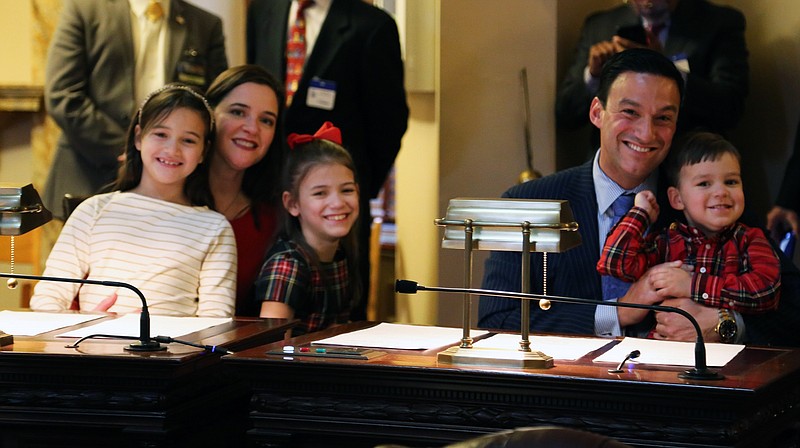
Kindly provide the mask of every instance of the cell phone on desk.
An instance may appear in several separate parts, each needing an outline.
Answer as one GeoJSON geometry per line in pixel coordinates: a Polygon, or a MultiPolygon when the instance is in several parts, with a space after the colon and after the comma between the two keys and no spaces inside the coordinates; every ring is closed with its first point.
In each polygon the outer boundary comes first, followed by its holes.
{"type": "Polygon", "coordinates": [[[629,26],[622,26],[617,29],[615,34],[620,37],[638,43],[642,45],[647,45],[647,36],[644,28],[640,25],[631,25],[629,26]]]}

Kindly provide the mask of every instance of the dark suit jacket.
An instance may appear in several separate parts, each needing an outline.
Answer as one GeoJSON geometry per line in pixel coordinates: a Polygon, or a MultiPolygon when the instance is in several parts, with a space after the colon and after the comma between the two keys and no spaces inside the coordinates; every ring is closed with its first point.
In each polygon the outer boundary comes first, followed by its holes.
{"type": "MultiPolygon", "coordinates": [[[[504,193],[502,197],[529,199],[563,199],[568,200],[583,241],[581,245],[560,254],[548,254],[548,294],[602,300],[600,277],[596,270],[599,253],[596,195],[592,175],[592,160],[583,165],[515,186],[504,193]]],[[[781,259],[782,295],[778,310],[762,314],[743,316],[746,329],[746,341],[751,344],[800,346],[800,304],[800,273],[791,261],[775,248],[781,259]]],[[[532,331],[584,334],[594,334],[595,306],[559,303],[553,303],[548,312],[531,305],[530,323],[532,331]]],[[[521,283],[521,256],[519,252],[492,252],[486,263],[482,288],[486,289],[519,292],[521,283]]],[[[478,328],[520,331],[520,300],[480,297],[478,328]]],[[[653,228],[660,228],[677,219],[681,219],[679,213],[671,209],[665,195],[666,181],[660,180],[658,195],[661,213],[653,228]]],[[[534,252],[531,256],[531,292],[542,294],[542,255],[534,252]]],[[[741,220],[746,224],[757,222],[746,211],[741,220]]]]}
{"type": "MultiPolygon", "coordinates": [[[[326,121],[330,121],[342,130],[343,145],[351,154],[356,164],[362,196],[365,201],[376,196],[394,162],[407,126],[408,115],[398,31],[394,20],[385,12],[360,0],[334,0],[321,29],[312,52],[307,61],[292,103],[285,115],[285,131],[312,134],[326,121]],[[336,82],[336,95],[334,109],[329,111],[306,105],[307,91],[312,78],[336,82]]],[[[286,60],[285,56],[288,16],[291,0],[254,0],[249,9],[247,30],[248,62],[261,65],[282,79],[285,75],[286,60]]]]}
{"type": "MultiPolygon", "coordinates": [[[[503,193],[503,197],[514,198],[563,199],[569,202],[582,239],[581,245],[560,254],[548,254],[548,294],[594,299],[602,296],[600,281],[595,269],[599,256],[599,247],[596,198],[592,175],[592,162],[536,180],[518,185],[503,193]]],[[[594,334],[594,319],[595,307],[591,306],[559,303],[554,303],[549,311],[543,312],[536,305],[531,306],[531,329],[537,331],[588,334],[594,334]]],[[[485,265],[485,273],[482,288],[519,292],[521,281],[521,261],[519,252],[492,252],[485,265]]],[[[520,300],[480,297],[478,326],[482,328],[520,330],[520,300]]],[[[542,254],[535,253],[531,255],[531,292],[542,294],[542,254]]]]}
{"type": "MultiPolygon", "coordinates": [[[[745,17],[736,9],[714,5],[705,0],[680,0],[672,16],[664,52],[669,58],[683,53],[688,59],[691,71],[687,78],[684,100],[679,115],[679,132],[700,127],[720,133],[736,127],[742,115],[749,84],[748,52],[745,40],[745,17]]],[[[642,24],[640,20],[628,5],[622,5],[613,9],[593,14],[586,19],[575,54],[575,58],[562,81],[557,95],[556,112],[558,127],[566,129],[574,129],[588,124],[588,111],[593,95],[588,94],[583,77],[584,70],[587,64],[590,47],[598,42],[611,40],[619,26],[642,24]]]]}
{"type": "MultiPolygon", "coordinates": [[[[129,4],[127,0],[66,0],[48,52],[46,69],[45,100],[48,112],[62,130],[57,146],[45,189],[44,203],[56,216],[60,215],[63,194],[90,195],[115,178],[118,165],[117,158],[123,151],[128,127],[139,105],[135,103],[133,89],[134,61],[129,4]]],[[[181,0],[172,0],[168,22],[170,39],[167,45],[166,79],[195,85],[204,90],[216,76],[227,68],[222,22],[218,17],[181,0]]]]}
{"type": "Polygon", "coordinates": [[[800,123],[798,123],[794,144],[793,151],[786,167],[781,187],[776,201],[776,205],[793,210],[800,214],[800,123]]]}

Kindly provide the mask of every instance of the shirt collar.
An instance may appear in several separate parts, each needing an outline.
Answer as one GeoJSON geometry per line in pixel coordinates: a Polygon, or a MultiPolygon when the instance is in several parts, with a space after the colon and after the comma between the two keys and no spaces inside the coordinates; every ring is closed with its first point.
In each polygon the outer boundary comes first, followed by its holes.
{"type": "Polygon", "coordinates": [[[595,155],[593,162],[593,179],[599,213],[603,214],[609,209],[614,201],[623,193],[637,193],[641,191],[648,190],[655,192],[657,187],[658,170],[656,170],[641,184],[632,189],[628,190],[623,188],[605,174],[599,166],[599,158],[600,150],[598,150],[595,155]]]}
{"type": "MultiPolygon", "coordinates": [[[[133,14],[138,18],[143,17],[148,5],[150,0],[129,0],[130,9],[133,14]]],[[[160,0],[159,4],[160,3],[164,12],[164,17],[169,17],[170,7],[171,0],[160,0]]]]}

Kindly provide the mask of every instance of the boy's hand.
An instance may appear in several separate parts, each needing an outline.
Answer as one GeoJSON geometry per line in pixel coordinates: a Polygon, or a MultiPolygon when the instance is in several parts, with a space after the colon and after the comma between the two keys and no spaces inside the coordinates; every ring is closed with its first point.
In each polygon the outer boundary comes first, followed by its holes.
{"type": "Polygon", "coordinates": [[[660,210],[654,194],[649,189],[636,194],[634,201],[634,206],[644,209],[650,219],[650,223],[655,222],[658,217],[660,210]]]}
{"type": "Polygon", "coordinates": [[[674,261],[655,266],[649,270],[649,276],[658,295],[663,298],[680,297],[691,297],[691,286],[692,274],[682,267],[682,261],[674,261]]]}

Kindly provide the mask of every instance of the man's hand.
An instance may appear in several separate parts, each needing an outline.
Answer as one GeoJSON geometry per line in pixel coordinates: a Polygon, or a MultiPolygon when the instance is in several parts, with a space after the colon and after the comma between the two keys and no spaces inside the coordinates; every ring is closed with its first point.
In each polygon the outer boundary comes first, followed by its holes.
{"type": "Polygon", "coordinates": [[[609,58],[615,54],[628,49],[637,48],[649,48],[663,54],[663,49],[658,38],[653,36],[651,32],[647,31],[650,44],[645,45],[614,35],[611,41],[602,41],[590,46],[588,63],[589,71],[592,77],[599,78],[604,64],[609,58]]]}
{"type": "Polygon", "coordinates": [[[614,43],[610,41],[601,41],[591,46],[589,52],[588,66],[590,74],[594,78],[599,78],[601,73],[602,67],[609,58],[619,51],[621,51],[616,48],[614,43]]]}
{"type": "MultiPolygon", "coordinates": [[[[617,300],[622,303],[630,303],[650,305],[659,304],[662,300],[652,283],[651,274],[652,269],[650,269],[638,280],[631,285],[626,294],[617,300]]],[[[620,327],[624,327],[641,322],[649,312],[648,310],[620,307],[617,310],[620,327]]],[[[666,263],[669,265],[674,263],[666,263]]]]}
{"type": "MultiPolygon", "coordinates": [[[[661,305],[679,308],[689,312],[697,321],[702,331],[705,342],[720,342],[719,337],[715,330],[719,320],[717,308],[704,306],[687,298],[675,298],[664,300],[661,305]]],[[[695,341],[697,334],[691,322],[684,316],[677,313],[665,312],[656,312],[656,319],[657,323],[654,334],[655,339],[682,341],[695,341]]]]}

